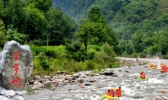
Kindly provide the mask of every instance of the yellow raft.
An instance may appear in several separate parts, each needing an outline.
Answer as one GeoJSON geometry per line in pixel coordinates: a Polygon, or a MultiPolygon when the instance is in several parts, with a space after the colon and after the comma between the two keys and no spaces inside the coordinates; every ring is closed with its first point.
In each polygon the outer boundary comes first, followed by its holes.
{"type": "Polygon", "coordinates": [[[157,69],[157,65],[155,64],[150,63],[149,68],[152,69],[157,69]]]}
{"type": "Polygon", "coordinates": [[[150,67],[150,69],[158,69],[155,67],[150,67]]]}
{"type": "Polygon", "coordinates": [[[119,100],[121,98],[119,97],[114,97],[104,94],[106,95],[102,95],[101,98],[101,100],[105,99],[112,100],[119,100]]]}

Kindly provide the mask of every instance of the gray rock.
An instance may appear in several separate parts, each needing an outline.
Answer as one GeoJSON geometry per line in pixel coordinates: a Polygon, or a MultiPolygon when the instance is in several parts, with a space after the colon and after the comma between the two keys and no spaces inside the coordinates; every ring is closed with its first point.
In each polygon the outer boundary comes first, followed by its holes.
{"type": "Polygon", "coordinates": [[[20,46],[21,45],[17,42],[13,40],[14,41],[9,41],[5,43],[5,45],[3,49],[4,50],[0,52],[0,86],[6,89],[10,90],[24,90],[25,88],[26,82],[28,78],[29,78],[32,73],[33,67],[32,59],[32,55],[30,49],[30,47],[26,45],[20,46]]]}
{"type": "Polygon", "coordinates": [[[5,92],[5,96],[10,99],[14,97],[16,93],[16,92],[12,90],[7,91],[5,92]]]}
{"type": "Polygon", "coordinates": [[[37,81],[35,81],[32,88],[33,90],[38,89],[40,89],[44,87],[45,86],[41,83],[37,81]]]}
{"type": "Polygon", "coordinates": [[[105,71],[99,74],[107,76],[111,76],[115,74],[113,71],[114,70],[109,70],[111,71],[105,71]]]}

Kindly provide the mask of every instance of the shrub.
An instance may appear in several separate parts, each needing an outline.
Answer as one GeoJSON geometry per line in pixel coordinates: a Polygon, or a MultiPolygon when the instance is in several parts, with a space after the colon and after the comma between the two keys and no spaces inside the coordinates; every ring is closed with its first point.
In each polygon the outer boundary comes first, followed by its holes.
{"type": "Polygon", "coordinates": [[[93,61],[89,60],[86,61],[87,66],[87,70],[93,70],[95,65],[93,61]]]}

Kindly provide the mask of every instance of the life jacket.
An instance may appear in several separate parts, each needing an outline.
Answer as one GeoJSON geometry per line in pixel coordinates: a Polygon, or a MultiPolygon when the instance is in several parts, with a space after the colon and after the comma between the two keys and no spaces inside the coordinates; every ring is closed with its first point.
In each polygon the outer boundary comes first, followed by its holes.
{"type": "Polygon", "coordinates": [[[141,72],[139,77],[142,78],[143,76],[141,72]]]}
{"type": "Polygon", "coordinates": [[[163,63],[160,64],[161,68],[162,68],[166,65],[163,63]]]}
{"type": "Polygon", "coordinates": [[[146,77],[145,73],[142,73],[142,78],[145,79],[146,77]]]}
{"type": "Polygon", "coordinates": [[[117,89],[116,92],[116,97],[121,97],[121,89],[117,89]]]}
{"type": "Polygon", "coordinates": [[[150,68],[154,67],[153,66],[152,62],[150,65],[150,68]]]}
{"type": "Polygon", "coordinates": [[[110,91],[110,96],[114,97],[114,90],[112,88],[110,91]]]}
{"type": "Polygon", "coordinates": [[[109,90],[106,95],[107,95],[111,96],[111,92],[109,90]]]}
{"type": "Polygon", "coordinates": [[[144,72],[140,73],[140,76],[138,77],[145,79],[146,77],[145,73],[144,72]]]}

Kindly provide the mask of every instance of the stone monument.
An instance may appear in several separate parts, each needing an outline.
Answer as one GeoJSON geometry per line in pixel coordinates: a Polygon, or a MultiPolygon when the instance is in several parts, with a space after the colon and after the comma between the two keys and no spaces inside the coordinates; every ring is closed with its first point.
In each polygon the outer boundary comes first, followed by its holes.
{"type": "Polygon", "coordinates": [[[17,42],[13,40],[11,41],[6,42],[4,46],[3,51],[0,52],[0,87],[2,87],[8,90],[20,91],[25,90],[27,78],[28,79],[32,73],[33,68],[32,55],[30,49],[31,48],[27,45],[24,45],[22,46],[17,42]]]}

